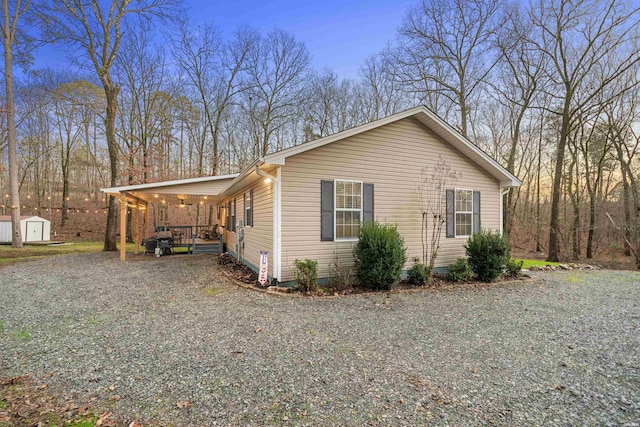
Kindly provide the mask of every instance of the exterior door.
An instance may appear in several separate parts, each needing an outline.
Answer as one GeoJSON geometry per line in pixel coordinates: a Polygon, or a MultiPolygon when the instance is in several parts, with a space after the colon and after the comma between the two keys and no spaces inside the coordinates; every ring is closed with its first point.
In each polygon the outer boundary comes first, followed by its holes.
{"type": "Polygon", "coordinates": [[[43,222],[27,221],[26,224],[26,235],[25,242],[34,241],[43,241],[43,222]]]}

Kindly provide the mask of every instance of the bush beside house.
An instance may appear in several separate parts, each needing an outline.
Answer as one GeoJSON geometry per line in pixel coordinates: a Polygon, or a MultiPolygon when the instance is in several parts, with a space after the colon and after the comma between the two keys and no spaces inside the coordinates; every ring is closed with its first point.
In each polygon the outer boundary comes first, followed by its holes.
{"type": "Polygon", "coordinates": [[[406,261],[406,250],[404,244],[404,240],[398,231],[396,225],[382,224],[374,221],[365,223],[361,227],[358,241],[354,248],[355,270],[356,279],[362,286],[377,290],[389,290],[399,281],[406,261]]]}

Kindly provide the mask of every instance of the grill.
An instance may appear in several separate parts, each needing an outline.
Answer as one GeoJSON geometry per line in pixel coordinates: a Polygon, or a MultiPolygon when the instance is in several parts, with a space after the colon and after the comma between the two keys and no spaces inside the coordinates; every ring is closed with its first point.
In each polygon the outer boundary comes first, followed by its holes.
{"type": "Polygon", "coordinates": [[[155,234],[144,239],[143,243],[145,247],[145,253],[154,253],[158,257],[162,255],[167,255],[172,254],[173,238],[172,232],[168,231],[162,231],[155,234]]]}

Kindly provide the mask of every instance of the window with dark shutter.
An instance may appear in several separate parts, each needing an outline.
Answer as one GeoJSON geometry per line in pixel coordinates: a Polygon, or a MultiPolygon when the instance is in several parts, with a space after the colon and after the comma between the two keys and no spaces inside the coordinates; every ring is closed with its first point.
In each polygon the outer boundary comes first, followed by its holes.
{"type": "Polygon", "coordinates": [[[323,180],[321,183],[321,241],[334,241],[334,181],[327,181],[323,180]]]}
{"type": "Polygon", "coordinates": [[[480,211],[481,213],[480,195],[480,191],[473,191],[473,233],[481,231],[481,218],[480,211]]]}
{"type": "Polygon", "coordinates": [[[232,210],[231,227],[233,232],[236,232],[236,216],[237,200],[235,197],[232,202],[232,210]]]}
{"type": "Polygon", "coordinates": [[[459,237],[466,237],[471,235],[476,232],[480,231],[481,227],[480,219],[481,215],[480,192],[471,190],[458,189],[454,190],[446,190],[446,208],[447,212],[446,221],[446,238],[459,237]]]}
{"type": "Polygon", "coordinates": [[[451,189],[447,189],[446,192],[446,238],[455,238],[455,190],[451,189]]]}
{"type": "Polygon", "coordinates": [[[365,183],[363,186],[363,222],[370,222],[374,221],[374,184],[369,183],[365,183]]]}

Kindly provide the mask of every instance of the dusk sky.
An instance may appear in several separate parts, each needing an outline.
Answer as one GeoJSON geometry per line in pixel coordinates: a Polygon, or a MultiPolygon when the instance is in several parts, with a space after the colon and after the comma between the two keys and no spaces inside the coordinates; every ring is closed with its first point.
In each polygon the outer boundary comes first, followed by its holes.
{"type": "Polygon", "coordinates": [[[410,5],[416,4],[416,0],[321,0],[315,1],[293,0],[254,0],[222,1],[190,0],[191,14],[195,19],[213,21],[226,32],[232,31],[237,25],[245,23],[265,31],[278,27],[294,34],[296,38],[306,44],[313,57],[313,65],[317,68],[329,67],[336,71],[340,77],[355,77],[359,67],[366,57],[379,51],[395,37],[395,32],[410,5]]]}
{"type": "MultiPolygon", "coordinates": [[[[212,21],[227,34],[231,33],[238,25],[247,24],[264,32],[277,27],[292,33],[299,40],[306,44],[312,56],[312,64],[316,69],[331,68],[341,77],[357,77],[358,69],[366,57],[379,51],[395,37],[396,30],[410,5],[416,4],[416,0],[323,0],[308,2],[301,0],[243,0],[231,1],[187,0],[190,16],[200,22],[212,21]]],[[[65,67],[64,59],[67,54],[62,48],[57,46],[41,49],[36,56],[35,68],[48,67],[65,67]]]]}

